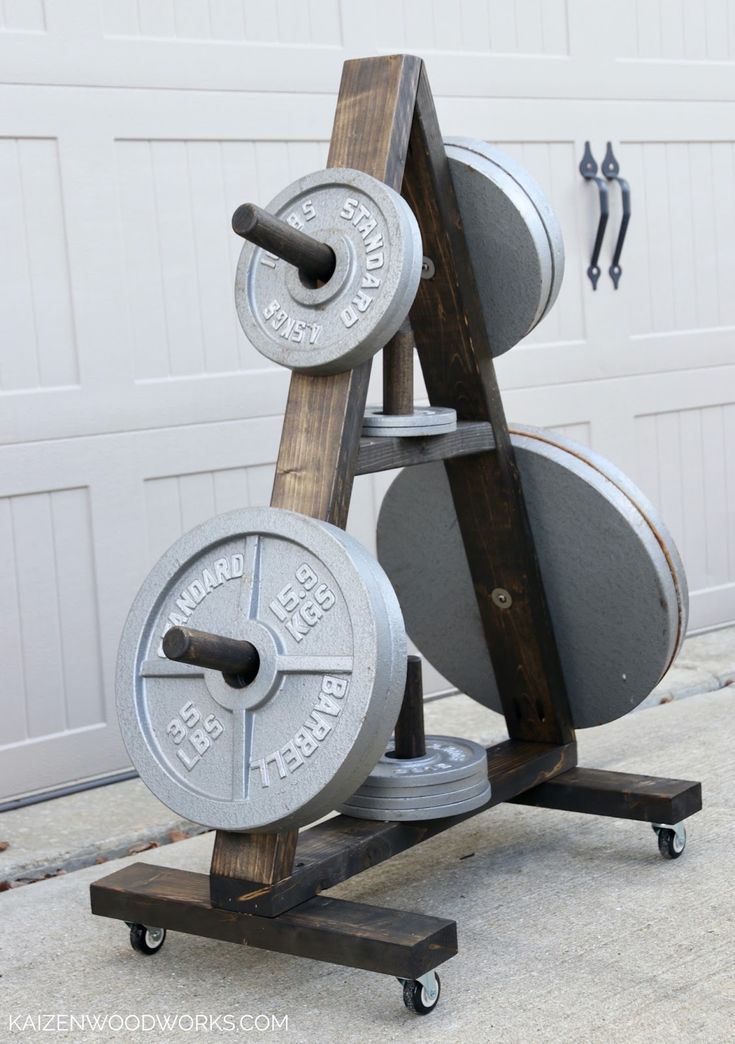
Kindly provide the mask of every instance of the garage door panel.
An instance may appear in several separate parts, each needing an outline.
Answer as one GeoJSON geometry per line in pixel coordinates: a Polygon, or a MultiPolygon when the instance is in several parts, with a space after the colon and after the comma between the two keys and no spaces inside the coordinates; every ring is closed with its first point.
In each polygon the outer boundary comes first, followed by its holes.
{"type": "Polygon", "coordinates": [[[101,723],[82,729],[66,731],[60,734],[48,736],[41,745],[31,740],[0,748],[0,792],[5,796],[14,796],[31,791],[51,789],[64,782],[105,775],[130,768],[130,762],[114,718],[108,723],[101,723]]]}
{"type": "Polygon", "coordinates": [[[2,709],[3,735],[6,744],[24,739],[27,735],[25,679],[24,671],[23,642],[19,604],[20,595],[11,500],[5,497],[0,499],[0,583],[3,593],[3,625],[0,629],[0,655],[3,665],[3,692],[2,709]]]}
{"type": "Polygon", "coordinates": [[[13,687],[12,699],[24,709],[25,720],[22,738],[32,738],[104,720],[104,708],[100,699],[100,664],[99,637],[88,488],[76,488],[3,498],[3,519],[8,543],[3,544],[3,572],[10,577],[10,564],[15,562],[15,571],[7,596],[15,601],[8,609],[16,623],[14,629],[18,648],[10,658],[11,672],[5,683],[13,687]]]}
{"type": "Polygon", "coordinates": [[[642,3],[637,0],[623,0],[615,6],[624,30],[620,36],[619,57],[653,61],[687,61],[691,62],[732,61],[735,57],[735,27],[728,16],[728,0],[701,0],[696,6],[685,0],[666,0],[662,3],[642,3]]]}
{"type": "Polygon", "coordinates": [[[586,264],[583,253],[576,248],[580,238],[579,206],[576,146],[575,141],[500,141],[496,144],[520,163],[538,183],[554,209],[561,226],[566,248],[565,274],[561,290],[554,307],[523,342],[523,347],[534,344],[552,345],[556,342],[580,342],[586,339],[584,297],[580,292],[586,264]]]}
{"type": "Polygon", "coordinates": [[[2,217],[3,249],[0,253],[0,277],[3,298],[0,313],[0,377],[3,391],[75,384],[79,378],[76,339],[72,314],[68,254],[57,140],[53,139],[0,138],[0,204],[2,217]]]}
{"type": "Polygon", "coordinates": [[[478,3],[466,3],[459,0],[406,0],[400,7],[401,17],[396,17],[396,5],[389,0],[380,0],[372,6],[376,16],[375,45],[382,51],[409,49],[414,52],[451,51],[506,55],[541,56],[568,56],[567,0],[506,0],[500,3],[483,0],[478,3]]]}
{"type": "Polygon", "coordinates": [[[735,582],[735,534],[727,519],[735,516],[735,454],[727,436],[735,436],[735,405],[716,405],[699,408],[637,415],[634,422],[641,473],[641,484],[660,508],[679,545],[687,567],[690,585],[694,591],[735,582]]]}
{"type": "Polygon", "coordinates": [[[263,506],[269,503],[275,469],[274,463],[250,468],[219,468],[204,472],[184,472],[178,475],[145,480],[145,489],[149,558],[151,566],[174,541],[185,532],[218,514],[251,506],[263,506]]]}
{"type": "Polygon", "coordinates": [[[234,273],[241,243],[232,233],[229,220],[237,205],[251,198],[264,205],[284,183],[325,163],[326,143],[235,142],[159,141],[120,141],[116,142],[130,309],[134,332],[137,378],[175,377],[240,370],[261,370],[276,367],[257,353],[242,333],[233,304],[234,273]]]}
{"type": "MultiPolygon", "coordinates": [[[[735,277],[735,267],[726,253],[718,255],[713,249],[719,224],[723,239],[735,234],[732,206],[722,211],[718,208],[715,181],[721,175],[713,163],[713,142],[622,142],[619,156],[634,193],[634,213],[623,259],[624,270],[631,275],[631,294],[634,304],[629,313],[632,334],[660,333],[676,330],[714,329],[732,325],[732,308],[720,289],[735,277]]],[[[732,144],[728,143],[724,175],[732,166],[732,144]]]]}
{"type": "Polygon", "coordinates": [[[591,447],[592,443],[592,426],[590,422],[578,422],[580,421],[567,424],[556,424],[551,426],[551,430],[564,437],[586,446],[591,447]]]}
{"type": "Polygon", "coordinates": [[[34,32],[41,33],[47,31],[45,5],[44,0],[5,0],[0,10],[0,29],[12,32],[34,32]]]}

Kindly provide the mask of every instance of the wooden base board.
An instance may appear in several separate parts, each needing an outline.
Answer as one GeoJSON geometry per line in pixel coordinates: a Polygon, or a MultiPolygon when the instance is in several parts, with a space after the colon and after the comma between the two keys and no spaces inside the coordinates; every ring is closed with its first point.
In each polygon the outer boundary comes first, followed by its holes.
{"type": "Polygon", "coordinates": [[[218,904],[224,908],[271,917],[277,916],[321,892],[459,823],[576,765],[576,745],[559,746],[515,741],[506,741],[488,748],[488,773],[492,788],[491,800],[483,807],[456,817],[414,822],[380,822],[341,816],[327,820],[300,832],[292,874],[270,886],[231,878],[218,879],[216,894],[218,904]]]}
{"type": "Polygon", "coordinates": [[[457,953],[456,921],[319,896],[276,918],[266,918],[213,907],[209,897],[209,875],[139,863],[135,863],[91,885],[91,908],[95,914],[284,953],[412,979],[431,971],[457,953]]]}
{"type": "Polygon", "coordinates": [[[671,825],[678,823],[702,809],[701,784],[697,782],[646,776],[576,767],[510,799],[518,804],[671,825]]]}
{"type": "MultiPolygon", "coordinates": [[[[209,875],[137,863],[104,878],[91,885],[92,912],[100,915],[408,978],[417,978],[457,954],[456,921],[325,897],[318,893],[484,810],[448,819],[410,823],[384,823],[339,816],[300,833],[293,875],[268,888],[237,882],[227,908],[212,905],[209,875]],[[236,907],[247,903],[248,913],[236,907]]],[[[485,808],[503,801],[667,824],[678,823],[702,808],[700,783],[573,767],[577,745],[558,746],[508,741],[488,749],[488,769],[494,796],[485,808]]]]}

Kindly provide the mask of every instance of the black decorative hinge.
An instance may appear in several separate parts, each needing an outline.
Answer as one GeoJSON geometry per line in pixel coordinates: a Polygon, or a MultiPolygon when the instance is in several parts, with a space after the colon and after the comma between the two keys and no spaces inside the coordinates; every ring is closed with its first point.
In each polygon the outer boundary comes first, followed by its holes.
{"type": "Polygon", "coordinates": [[[609,215],[609,202],[608,187],[605,180],[598,176],[598,165],[592,154],[589,141],[586,141],[583,156],[579,166],[579,171],[584,178],[595,182],[598,187],[600,215],[587,273],[594,291],[596,290],[601,272],[599,265],[599,256],[609,215]]]}
{"type": "Polygon", "coordinates": [[[608,272],[617,291],[622,272],[620,264],[620,259],[631,214],[631,196],[629,183],[619,176],[619,164],[614,155],[611,143],[608,140],[605,156],[601,165],[602,172],[607,179],[617,181],[621,188],[622,200],[622,217],[611,265],[608,272]]]}

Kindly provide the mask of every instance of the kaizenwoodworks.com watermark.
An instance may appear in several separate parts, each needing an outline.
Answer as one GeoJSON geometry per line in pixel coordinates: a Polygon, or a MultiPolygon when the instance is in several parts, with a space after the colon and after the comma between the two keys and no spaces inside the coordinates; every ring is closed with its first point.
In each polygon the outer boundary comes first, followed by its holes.
{"type": "Polygon", "coordinates": [[[168,1033],[174,1032],[197,1033],[264,1033],[288,1030],[288,1016],[269,1013],[224,1013],[217,1015],[198,1013],[94,1013],[36,1013],[9,1014],[7,1025],[9,1033],[41,1032],[64,1034],[84,1031],[105,1034],[124,1034],[133,1032],[168,1033]]]}

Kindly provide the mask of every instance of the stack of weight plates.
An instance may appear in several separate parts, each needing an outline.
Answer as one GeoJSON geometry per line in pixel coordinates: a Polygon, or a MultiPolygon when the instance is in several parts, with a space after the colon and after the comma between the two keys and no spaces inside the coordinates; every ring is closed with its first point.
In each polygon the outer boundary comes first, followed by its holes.
{"type": "Polygon", "coordinates": [[[488,776],[486,748],[469,740],[445,736],[426,736],[426,755],[411,759],[396,759],[391,745],[359,789],[339,810],[345,814],[358,818],[387,821],[425,820],[452,816],[478,809],[489,801],[491,792],[488,776]]]}

